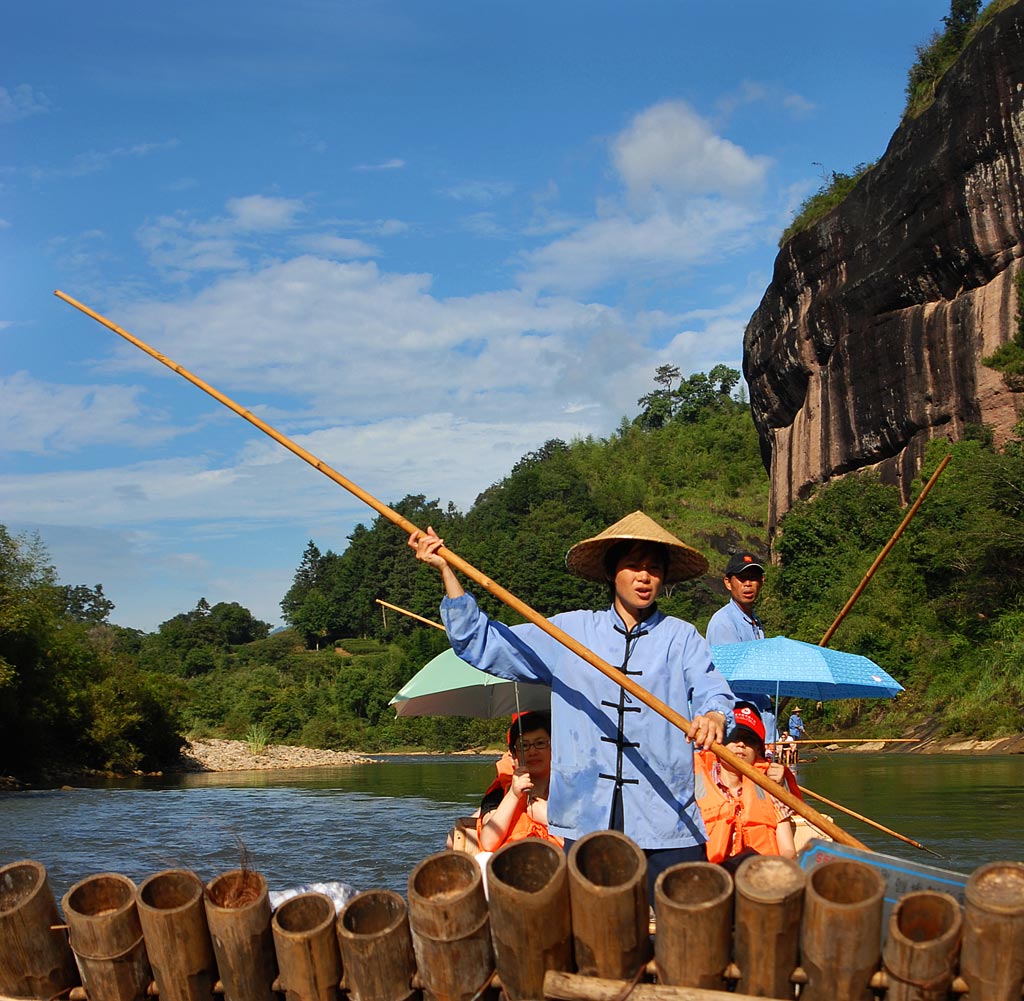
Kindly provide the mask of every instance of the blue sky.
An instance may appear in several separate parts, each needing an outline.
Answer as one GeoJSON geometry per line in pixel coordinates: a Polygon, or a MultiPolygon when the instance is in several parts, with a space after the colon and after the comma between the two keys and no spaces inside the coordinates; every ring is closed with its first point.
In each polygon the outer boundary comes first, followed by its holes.
{"type": "Polygon", "coordinates": [[[370,509],[185,381],[52,295],[59,287],[209,382],[386,503],[417,492],[466,509],[522,455],[553,437],[608,436],[650,388],[655,367],[670,362],[686,373],[741,363],[743,329],[770,279],[779,234],[824,176],[881,156],[900,119],[906,70],[949,9],[948,0],[765,3],[615,2],[517,3],[309,0],[154,4],[38,0],[6,7],[0,55],[0,520],[11,532],[39,532],[64,583],[103,584],[118,623],[148,630],[199,601],[237,601],[273,623],[308,539],[341,552],[354,525],[375,516],[370,509]]]}

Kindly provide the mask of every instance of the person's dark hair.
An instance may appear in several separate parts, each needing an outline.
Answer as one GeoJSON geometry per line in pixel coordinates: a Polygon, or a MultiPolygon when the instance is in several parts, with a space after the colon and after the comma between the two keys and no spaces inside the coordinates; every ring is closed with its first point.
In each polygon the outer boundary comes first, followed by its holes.
{"type": "Polygon", "coordinates": [[[608,583],[609,599],[614,601],[615,593],[615,584],[614,580],[618,563],[627,555],[636,549],[641,549],[657,556],[663,568],[663,573],[667,574],[669,563],[669,552],[666,546],[660,542],[637,539],[624,539],[613,544],[606,551],[603,558],[603,566],[608,583]]]}
{"type": "Polygon", "coordinates": [[[510,752],[515,753],[520,737],[520,733],[530,732],[538,729],[547,732],[549,739],[551,735],[551,712],[540,710],[532,710],[521,713],[514,721],[508,731],[508,747],[510,752]]]}

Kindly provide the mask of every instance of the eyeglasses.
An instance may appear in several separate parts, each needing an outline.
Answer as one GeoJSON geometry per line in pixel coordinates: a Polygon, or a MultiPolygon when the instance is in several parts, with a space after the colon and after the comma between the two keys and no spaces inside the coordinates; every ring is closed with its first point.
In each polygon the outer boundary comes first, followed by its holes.
{"type": "Polygon", "coordinates": [[[533,741],[522,741],[518,742],[519,749],[524,752],[534,749],[542,751],[547,750],[550,746],[550,741],[547,739],[538,739],[533,741]]]}

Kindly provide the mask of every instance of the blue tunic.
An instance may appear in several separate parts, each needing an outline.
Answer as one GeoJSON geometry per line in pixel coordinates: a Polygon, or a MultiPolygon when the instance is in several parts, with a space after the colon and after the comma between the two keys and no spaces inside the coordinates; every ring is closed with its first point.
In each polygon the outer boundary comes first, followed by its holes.
{"type": "Polygon", "coordinates": [[[724,644],[764,639],[765,635],[759,619],[755,616],[748,616],[734,600],[730,599],[729,603],[715,612],[709,621],[706,632],[707,642],[712,645],[724,644]]]}
{"type": "MultiPolygon", "coordinates": [[[[549,830],[562,838],[573,839],[610,827],[615,790],[621,789],[621,829],[643,849],[685,847],[706,842],[706,832],[694,798],[693,750],[681,731],[532,623],[512,627],[489,620],[469,594],[443,600],[441,610],[452,646],[460,657],[487,673],[512,680],[539,681],[552,687],[552,769],[548,801],[549,830]]],[[[727,683],[713,665],[707,644],[693,625],[655,610],[631,635],[626,671],[647,691],[688,718],[714,710],[727,714],[735,701],[727,683]]],[[[553,616],[551,622],[609,663],[621,668],[628,648],[625,625],[613,607],[601,612],[575,611],[553,616]]]]}

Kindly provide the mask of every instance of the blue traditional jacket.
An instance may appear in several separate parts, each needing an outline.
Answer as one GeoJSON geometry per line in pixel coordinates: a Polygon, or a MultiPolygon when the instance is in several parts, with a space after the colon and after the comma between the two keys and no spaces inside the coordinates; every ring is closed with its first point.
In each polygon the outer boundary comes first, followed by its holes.
{"type": "Polygon", "coordinates": [[[736,602],[731,599],[728,603],[713,614],[707,626],[706,635],[709,644],[714,645],[742,642],[764,639],[765,634],[760,621],[756,615],[750,616],[746,615],[736,602]]]}
{"type": "MultiPolygon", "coordinates": [[[[469,594],[442,600],[441,612],[453,647],[461,658],[490,674],[512,680],[539,681],[552,687],[552,768],[548,801],[549,830],[554,834],[573,841],[590,832],[616,827],[645,849],[686,847],[706,841],[706,832],[694,796],[693,750],[682,732],[534,624],[510,626],[489,620],[469,594]]],[[[613,606],[602,612],[576,611],[555,615],[550,621],[668,705],[689,718],[714,710],[728,714],[735,700],[727,682],[714,667],[707,644],[693,625],[656,610],[629,633],[613,606]]]]}

